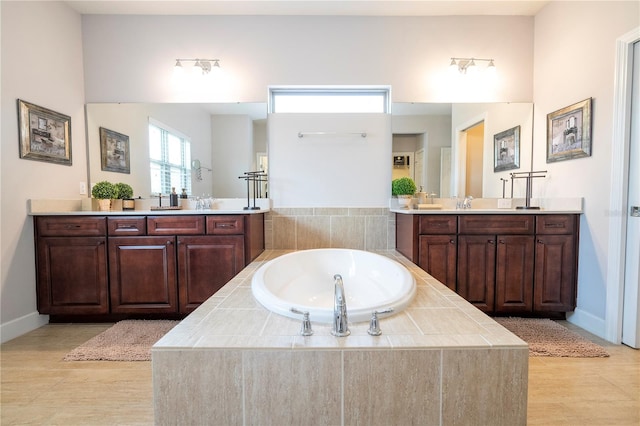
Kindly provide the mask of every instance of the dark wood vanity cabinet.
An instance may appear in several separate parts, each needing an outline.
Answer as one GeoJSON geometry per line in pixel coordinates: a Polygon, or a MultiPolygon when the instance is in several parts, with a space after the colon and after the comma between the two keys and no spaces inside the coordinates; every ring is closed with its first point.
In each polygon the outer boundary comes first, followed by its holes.
{"type": "Polygon", "coordinates": [[[516,214],[512,215],[458,214],[428,214],[422,215],[396,214],[396,243],[397,250],[434,277],[455,291],[484,312],[494,314],[554,313],[572,311],[575,307],[579,214],[516,214]]]}
{"type": "Polygon", "coordinates": [[[41,314],[76,314],[80,315],[105,314],[109,313],[108,276],[107,270],[106,217],[42,217],[35,220],[37,308],[41,314]]]}
{"type": "Polygon", "coordinates": [[[423,216],[418,218],[419,236],[418,258],[417,263],[421,268],[453,290],[456,291],[456,270],[457,248],[458,245],[456,232],[457,228],[457,218],[454,216],[423,216]]]}
{"type": "Polygon", "coordinates": [[[105,217],[47,216],[35,217],[37,262],[38,308],[40,313],[55,315],[88,315],[99,314],[126,315],[167,314],[180,316],[191,312],[226,283],[264,250],[264,214],[240,215],[113,216],[105,217]]]}

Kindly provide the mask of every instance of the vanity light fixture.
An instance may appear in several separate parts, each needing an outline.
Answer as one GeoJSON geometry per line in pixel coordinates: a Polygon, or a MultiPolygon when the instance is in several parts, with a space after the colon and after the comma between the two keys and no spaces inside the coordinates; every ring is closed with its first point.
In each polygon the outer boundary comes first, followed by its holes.
{"type": "Polygon", "coordinates": [[[477,72],[478,68],[476,62],[488,62],[486,70],[490,72],[495,72],[495,66],[494,59],[473,58],[468,58],[452,57],[451,61],[449,66],[450,70],[457,71],[462,74],[471,74],[477,72]]]}
{"type": "Polygon", "coordinates": [[[208,75],[211,71],[215,71],[220,69],[220,59],[176,59],[174,70],[181,73],[184,69],[182,63],[193,63],[194,71],[198,72],[202,75],[208,75]]]}

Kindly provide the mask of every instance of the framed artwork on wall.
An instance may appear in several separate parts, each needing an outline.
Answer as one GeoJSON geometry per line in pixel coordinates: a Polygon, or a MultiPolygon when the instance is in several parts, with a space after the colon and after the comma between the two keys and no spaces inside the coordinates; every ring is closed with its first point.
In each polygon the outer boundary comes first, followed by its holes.
{"type": "Polygon", "coordinates": [[[19,133],[19,154],[20,158],[72,166],[71,138],[71,117],[19,99],[17,100],[19,133]]]}
{"type": "Polygon", "coordinates": [[[592,147],[591,136],[591,117],[592,97],[585,100],[566,107],[551,113],[547,115],[547,163],[573,159],[590,156],[592,147]]]}
{"type": "Polygon", "coordinates": [[[494,135],[494,172],[504,171],[505,170],[518,169],[520,160],[520,126],[517,126],[494,135]]]}
{"type": "Polygon", "coordinates": [[[128,136],[102,127],[100,128],[101,168],[104,171],[109,171],[130,174],[130,148],[128,136]]]}

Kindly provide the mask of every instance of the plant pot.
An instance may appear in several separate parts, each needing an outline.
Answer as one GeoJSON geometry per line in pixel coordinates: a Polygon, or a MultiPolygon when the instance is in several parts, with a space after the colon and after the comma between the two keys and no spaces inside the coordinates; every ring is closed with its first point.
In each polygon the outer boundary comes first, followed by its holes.
{"type": "Polygon", "coordinates": [[[135,203],[134,199],[130,198],[131,199],[122,199],[122,209],[125,210],[135,210],[135,203]]]}
{"type": "Polygon", "coordinates": [[[402,208],[409,208],[412,200],[414,196],[408,195],[398,195],[397,197],[399,206],[402,208]]]}
{"type": "Polygon", "coordinates": [[[111,199],[98,199],[97,202],[99,211],[109,211],[111,207],[111,199]]]}

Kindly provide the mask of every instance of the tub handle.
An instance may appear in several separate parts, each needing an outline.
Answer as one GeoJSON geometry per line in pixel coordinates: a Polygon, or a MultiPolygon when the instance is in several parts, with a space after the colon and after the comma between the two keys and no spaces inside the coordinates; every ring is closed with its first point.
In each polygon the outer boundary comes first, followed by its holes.
{"type": "Polygon", "coordinates": [[[393,312],[393,308],[389,308],[381,311],[373,311],[370,322],[370,325],[367,333],[373,336],[378,336],[382,334],[382,332],[379,326],[378,315],[380,314],[384,314],[393,312]]]}
{"type": "Polygon", "coordinates": [[[313,332],[308,311],[302,311],[292,307],[290,310],[292,313],[303,315],[303,319],[301,328],[300,333],[300,335],[305,336],[309,336],[313,335],[313,332]]]}

